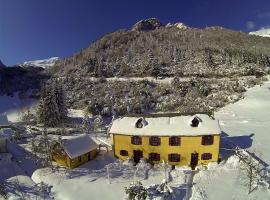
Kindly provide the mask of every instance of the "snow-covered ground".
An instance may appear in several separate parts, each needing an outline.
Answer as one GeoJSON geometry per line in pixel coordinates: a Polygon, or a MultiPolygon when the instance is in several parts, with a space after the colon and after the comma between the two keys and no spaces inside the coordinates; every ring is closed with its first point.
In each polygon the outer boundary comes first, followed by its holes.
{"type": "MultiPolygon", "coordinates": [[[[95,159],[73,170],[66,170],[60,167],[59,171],[54,172],[46,168],[33,170],[32,179],[38,185],[42,180],[51,186],[51,194],[56,200],[83,199],[108,199],[117,200],[124,199],[125,195],[124,188],[134,181],[134,174],[137,168],[127,163],[122,165],[113,158],[112,153],[103,153],[95,159]],[[107,166],[109,170],[109,177],[108,179],[107,166]]],[[[215,117],[220,120],[222,130],[229,135],[226,139],[242,148],[253,152],[265,162],[270,164],[270,138],[269,134],[270,126],[270,80],[261,86],[257,86],[248,90],[245,95],[245,98],[233,104],[227,106],[215,113],[215,117]]],[[[169,185],[175,193],[175,199],[185,199],[186,196],[193,200],[200,200],[204,199],[215,200],[228,200],[226,199],[239,200],[250,199],[265,200],[270,199],[270,191],[265,189],[260,188],[249,195],[246,187],[244,186],[245,176],[243,171],[239,169],[240,167],[237,156],[232,156],[218,165],[214,163],[209,165],[207,169],[200,167],[193,177],[188,168],[178,168],[172,171],[169,176],[171,180],[169,185]]],[[[145,187],[155,187],[151,184],[160,184],[165,177],[165,169],[161,166],[157,166],[153,168],[146,164],[143,164],[136,173],[135,179],[141,181],[145,187]]],[[[21,170],[21,175],[30,174],[27,170],[31,164],[30,160],[24,163],[20,152],[24,152],[19,148],[15,148],[14,156],[20,161],[16,166],[21,170]]],[[[71,110],[70,117],[75,118],[82,118],[82,111],[71,110]]],[[[108,141],[104,136],[99,138],[94,136],[95,141],[104,140],[108,141]]],[[[0,101],[10,103],[5,99],[8,97],[1,97],[0,101]]],[[[155,199],[162,199],[158,197],[155,199]]]]}
{"type": "Polygon", "coordinates": [[[257,154],[261,154],[261,157],[270,163],[270,99],[270,81],[266,81],[262,86],[256,86],[248,90],[245,94],[245,98],[233,104],[228,105],[215,114],[216,118],[220,120],[222,130],[231,136],[244,136],[248,137],[250,135],[251,143],[252,141],[251,149],[255,150],[257,154]],[[251,134],[254,134],[253,137],[251,134]]]}
{"type": "Polygon", "coordinates": [[[8,121],[13,122],[17,122],[20,120],[21,112],[23,112],[26,108],[30,108],[32,106],[36,105],[37,101],[37,100],[30,98],[19,98],[18,94],[14,94],[14,96],[0,96],[0,114],[4,114],[5,113],[7,115],[8,121]]]}
{"type": "MultiPolygon", "coordinates": [[[[222,130],[229,135],[232,142],[242,148],[248,149],[253,152],[269,165],[270,163],[270,108],[270,80],[263,85],[254,87],[248,90],[245,95],[245,98],[235,103],[225,107],[215,114],[215,117],[220,120],[222,130]]],[[[191,199],[195,200],[204,199],[201,197],[205,195],[205,199],[216,200],[216,199],[223,200],[231,199],[240,200],[245,200],[252,199],[263,200],[270,199],[270,190],[259,190],[255,191],[249,195],[247,189],[243,183],[243,178],[244,176],[243,171],[239,170],[239,163],[237,157],[231,157],[225,164],[209,166],[209,170],[201,171],[195,175],[194,180],[195,185],[193,197],[191,199]],[[200,195],[200,191],[203,191],[204,195],[200,195]]]]}

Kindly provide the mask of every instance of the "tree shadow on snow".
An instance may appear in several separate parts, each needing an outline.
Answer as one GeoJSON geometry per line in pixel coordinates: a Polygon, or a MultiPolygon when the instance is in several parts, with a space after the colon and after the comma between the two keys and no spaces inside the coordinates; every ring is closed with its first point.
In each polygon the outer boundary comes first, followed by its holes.
{"type": "Polygon", "coordinates": [[[248,134],[250,135],[233,136],[229,136],[227,133],[223,132],[221,134],[220,153],[221,157],[226,160],[231,156],[235,154],[236,150],[243,149],[241,150],[246,150],[246,154],[247,152],[253,159],[257,160],[264,169],[269,167],[269,164],[262,159],[261,156],[256,155],[256,153],[248,149],[251,147],[252,147],[253,139],[252,139],[255,134],[254,133],[248,134]]]}
{"type": "Polygon", "coordinates": [[[220,155],[221,155],[223,159],[226,159],[233,155],[237,149],[248,149],[251,147],[252,147],[254,133],[249,134],[245,135],[235,136],[231,136],[224,132],[221,133],[220,151],[220,155]]]}

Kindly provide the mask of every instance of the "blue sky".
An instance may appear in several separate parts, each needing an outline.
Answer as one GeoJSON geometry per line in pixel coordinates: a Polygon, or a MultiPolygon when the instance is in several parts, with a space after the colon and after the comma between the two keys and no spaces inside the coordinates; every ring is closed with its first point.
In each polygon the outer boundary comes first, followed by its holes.
{"type": "Polygon", "coordinates": [[[120,28],[129,28],[136,22],[141,19],[152,17],[157,17],[165,24],[169,22],[182,22],[192,27],[221,26],[246,32],[259,29],[263,27],[269,27],[270,23],[270,0],[94,0],[0,0],[0,58],[6,65],[12,65],[29,60],[42,59],[55,56],[64,57],[72,55],[107,33],[112,32],[120,28]]]}

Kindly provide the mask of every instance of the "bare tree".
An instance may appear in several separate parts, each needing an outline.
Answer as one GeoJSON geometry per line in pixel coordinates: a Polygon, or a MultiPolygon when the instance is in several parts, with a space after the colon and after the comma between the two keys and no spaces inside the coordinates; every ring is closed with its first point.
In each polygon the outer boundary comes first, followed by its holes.
{"type": "Polygon", "coordinates": [[[245,175],[243,182],[244,184],[248,189],[248,194],[250,194],[255,190],[257,189],[259,185],[266,186],[270,181],[270,177],[265,168],[260,161],[260,160],[254,158],[253,155],[255,155],[255,153],[251,153],[243,150],[239,151],[236,151],[236,155],[237,155],[241,164],[240,167],[241,170],[244,171],[245,175]]]}

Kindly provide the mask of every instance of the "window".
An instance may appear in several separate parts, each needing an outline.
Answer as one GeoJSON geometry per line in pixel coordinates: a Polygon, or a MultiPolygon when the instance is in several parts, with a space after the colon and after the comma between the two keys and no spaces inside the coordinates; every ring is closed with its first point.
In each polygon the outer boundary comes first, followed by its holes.
{"type": "Polygon", "coordinates": [[[82,160],[80,155],[78,158],[78,162],[81,162],[82,160]]]}
{"type": "Polygon", "coordinates": [[[152,146],[159,146],[161,142],[161,139],[158,137],[150,137],[149,140],[149,144],[152,146]]]}
{"type": "Polygon", "coordinates": [[[173,153],[168,155],[168,160],[171,162],[180,162],[180,154],[173,153]]]}
{"type": "Polygon", "coordinates": [[[142,143],[142,138],[138,136],[135,136],[131,137],[131,143],[135,145],[141,145],[142,143]]]}
{"type": "Polygon", "coordinates": [[[141,118],[139,119],[138,119],[135,125],[136,128],[142,128],[143,126],[143,119],[141,118]]]}
{"type": "Polygon", "coordinates": [[[198,127],[199,123],[200,123],[200,119],[198,117],[194,117],[192,120],[190,125],[193,127],[198,127]]]}
{"type": "Polygon", "coordinates": [[[172,146],[180,146],[181,142],[181,138],[176,136],[172,136],[174,137],[170,137],[169,140],[169,145],[172,146]]]}
{"type": "Polygon", "coordinates": [[[128,156],[128,151],[124,150],[120,150],[120,155],[123,156],[128,156]]]}
{"type": "Polygon", "coordinates": [[[149,160],[152,161],[160,161],[160,154],[156,153],[150,153],[149,156],[149,160]]]}
{"type": "Polygon", "coordinates": [[[213,135],[205,135],[207,136],[202,136],[202,145],[212,145],[214,141],[214,139],[213,135]]]}
{"type": "Polygon", "coordinates": [[[212,154],[210,153],[204,153],[201,155],[201,159],[204,160],[208,160],[212,159],[212,154]]]}

